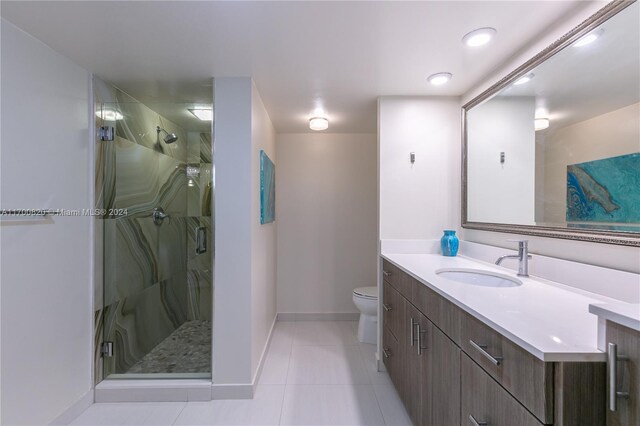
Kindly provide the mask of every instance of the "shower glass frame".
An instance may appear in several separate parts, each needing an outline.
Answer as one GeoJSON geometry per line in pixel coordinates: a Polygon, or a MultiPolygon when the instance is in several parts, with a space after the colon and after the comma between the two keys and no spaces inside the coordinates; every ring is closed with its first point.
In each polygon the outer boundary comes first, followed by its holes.
{"type": "Polygon", "coordinates": [[[213,122],[200,122],[187,110],[194,107],[193,103],[152,104],[153,109],[114,88],[112,99],[96,99],[96,210],[98,214],[96,232],[99,248],[96,258],[102,271],[101,289],[96,288],[96,359],[96,383],[104,379],[212,379],[213,260],[214,256],[213,219],[213,122]],[[100,140],[101,126],[114,127],[114,140],[100,140]],[[176,134],[178,140],[167,145],[157,127],[176,134]],[[102,356],[102,342],[112,342],[113,356],[102,356]],[[167,218],[154,222],[154,208],[163,208],[167,218]]]}

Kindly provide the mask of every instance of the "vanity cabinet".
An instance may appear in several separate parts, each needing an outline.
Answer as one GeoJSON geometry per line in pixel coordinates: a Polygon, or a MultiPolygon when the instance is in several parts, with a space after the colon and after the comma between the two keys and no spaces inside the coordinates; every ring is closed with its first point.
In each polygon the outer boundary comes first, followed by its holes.
{"type": "Polygon", "coordinates": [[[606,413],[608,426],[640,425],[640,332],[610,321],[606,321],[606,339],[609,358],[608,364],[607,397],[608,409],[606,413]]]}
{"type": "MultiPolygon", "coordinates": [[[[579,362],[543,362],[498,332],[467,313],[439,294],[383,258],[383,304],[388,305],[383,314],[383,336],[384,362],[393,383],[415,425],[527,426],[532,425],[605,425],[605,363],[579,362]]],[[[638,424],[637,406],[635,401],[635,415],[612,425],[638,424]]],[[[639,379],[635,361],[636,372],[628,376],[639,379]]],[[[619,349],[632,353],[621,343],[619,349]]]]}

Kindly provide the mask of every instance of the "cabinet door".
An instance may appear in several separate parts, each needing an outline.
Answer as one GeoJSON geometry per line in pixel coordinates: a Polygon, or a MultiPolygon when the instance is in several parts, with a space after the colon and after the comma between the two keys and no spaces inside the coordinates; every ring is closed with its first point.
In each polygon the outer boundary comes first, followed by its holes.
{"type": "MultiPolygon", "coordinates": [[[[607,388],[607,401],[608,405],[607,416],[607,425],[611,426],[626,425],[640,425],[640,332],[608,321],[606,327],[607,343],[615,344],[618,356],[620,360],[616,362],[616,368],[615,389],[607,388]],[[611,410],[610,396],[611,392],[623,392],[629,396],[616,398],[615,411],[611,410]]],[[[612,365],[608,365],[610,374],[612,365]]],[[[610,380],[607,381],[609,386],[610,380]]]]}
{"type": "Polygon", "coordinates": [[[423,396],[430,400],[422,403],[427,410],[423,411],[423,423],[431,426],[452,425],[460,425],[460,350],[442,331],[429,321],[427,332],[429,336],[427,339],[428,343],[426,351],[428,359],[427,380],[423,381],[426,387],[423,391],[423,396]]]}
{"type": "Polygon", "coordinates": [[[461,354],[461,408],[461,425],[475,426],[479,425],[496,426],[538,426],[543,425],[493,379],[465,354],[461,354]]]}
{"type": "MultiPolygon", "coordinates": [[[[405,343],[404,347],[405,353],[405,363],[404,396],[403,400],[408,413],[412,420],[414,425],[423,425],[423,412],[428,412],[430,407],[424,407],[424,401],[429,401],[423,393],[425,389],[423,384],[429,381],[429,377],[427,377],[427,356],[425,351],[420,348],[420,331],[427,328],[428,321],[414,306],[406,301],[405,318],[405,343]]],[[[424,333],[422,345],[426,347],[424,340],[424,333]]]]}

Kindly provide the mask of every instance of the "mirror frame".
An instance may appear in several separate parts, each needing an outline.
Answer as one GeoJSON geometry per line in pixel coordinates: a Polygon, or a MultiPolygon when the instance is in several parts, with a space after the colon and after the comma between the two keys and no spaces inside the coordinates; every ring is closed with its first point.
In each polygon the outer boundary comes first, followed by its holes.
{"type": "Polygon", "coordinates": [[[632,4],[638,0],[617,0],[608,4],[593,15],[493,85],[467,103],[462,108],[462,183],[461,224],[462,228],[496,232],[513,233],[535,236],[576,240],[619,245],[640,247],[640,233],[620,231],[598,230],[592,230],[581,228],[566,228],[547,226],[509,224],[482,222],[469,222],[467,216],[467,111],[491,97],[551,57],[572,44],[580,38],[632,4]]]}

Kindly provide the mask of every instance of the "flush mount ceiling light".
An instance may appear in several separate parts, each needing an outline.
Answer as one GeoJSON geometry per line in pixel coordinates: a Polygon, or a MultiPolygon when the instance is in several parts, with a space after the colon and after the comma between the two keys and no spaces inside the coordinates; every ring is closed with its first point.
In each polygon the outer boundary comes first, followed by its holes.
{"type": "Polygon", "coordinates": [[[319,117],[314,117],[309,120],[309,127],[311,130],[318,131],[326,130],[328,128],[329,124],[328,120],[327,118],[319,117]]]}
{"type": "Polygon", "coordinates": [[[102,119],[106,121],[114,121],[121,120],[124,118],[122,114],[118,111],[114,109],[110,109],[106,108],[108,109],[97,110],[95,113],[97,117],[102,119]]]}
{"type": "Polygon", "coordinates": [[[446,83],[452,78],[452,74],[447,72],[441,72],[434,74],[430,75],[427,79],[432,85],[436,85],[437,86],[442,85],[446,83]]]}
{"type": "Polygon", "coordinates": [[[589,33],[578,40],[573,46],[576,47],[582,47],[592,43],[598,39],[604,32],[603,28],[599,28],[589,33]]]}
{"type": "Polygon", "coordinates": [[[533,79],[535,75],[532,73],[530,73],[520,78],[513,83],[514,86],[516,86],[528,83],[532,79],[533,79]]]}
{"type": "Polygon", "coordinates": [[[543,130],[548,128],[550,124],[550,122],[548,118],[536,118],[534,121],[534,127],[535,131],[538,131],[543,130]]]}
{"type": "Polygon", "coordinates": [[[477,29],[466,34],[462,39],[463,43],[471,47],[476,47],[484,45],[488,43],[493,37],[497,32],[494,28],[487,27],[477,29]]]}
{"type": "Polygon", "coordinates": [[[213,116],[213,112],[211,108],[195,108],[191,109],[188,109],[189,112],[202,121],[212,121],[213,116]]]}

